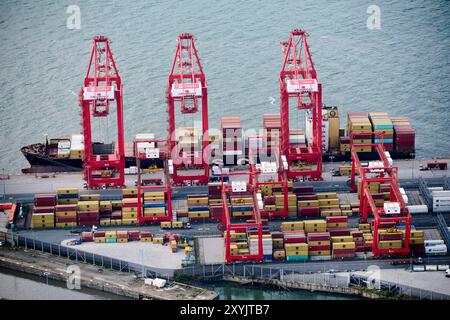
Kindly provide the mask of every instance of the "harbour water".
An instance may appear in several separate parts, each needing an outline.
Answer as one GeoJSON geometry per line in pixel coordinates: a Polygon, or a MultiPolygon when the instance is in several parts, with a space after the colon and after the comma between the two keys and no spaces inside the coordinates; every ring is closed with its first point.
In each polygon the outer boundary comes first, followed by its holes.
{"type": "MultiPolygon", "coordinates": [[[[208,83],[210,127],[216,127],[221,114],[240,114],[244,128],[261,128],[263,113],[276,113],[279,109],[279,89],[278,78],[282,60],[279,42],[286,39],[294,26],[303,28],[310,33],[309,42],[319,79],[323,84],[324,104],[339,106],[343,116],[349,111],[388,111],[390,116],[409,116],[416,129],[416,153],[418,158],[448,155],[450,149],[448,108],[450,100],[450,29],[448,25],[450,2],[445,0],[375,1],[380,10],[380,30],[367,28],[368,8],[374,2],[357,0],[341,1],[285,0],[263,1],[208,1],[194,0],[182,3],[182,9],[178,1],[75,1],[80,10],[80,29],[68,29],[67,19],[72,15],[66,11],[73,1],[55,1],[9,0],[0,2],[0,67],[2,74],[0,81],[0,167],[11,174],[28,165],[19,150],[22,145],[44,141],[44,134],[54,137],[80,132],[78,94],[86,72],[93,36],[106,35],[112,40],[112,48],[124,85],[125,135],[128,142],[138,132],[153,132],[160,137],[166,136],[166,115],[165,92],[178,34],[182,32],[191,32],[198,38],[197,45],[208,83]]],[[[113,133],[111,124],[102,134],[108,137],[113,133]]]]}

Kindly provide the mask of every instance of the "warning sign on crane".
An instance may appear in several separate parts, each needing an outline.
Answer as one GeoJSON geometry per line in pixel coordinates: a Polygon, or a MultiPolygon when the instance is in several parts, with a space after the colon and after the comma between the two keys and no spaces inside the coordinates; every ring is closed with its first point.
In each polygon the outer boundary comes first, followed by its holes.
{"type": "Polygon", "coordinates": [[[318,83],[316,79],[290,79],[292,80],[287,80],[287,84],[286,88],[288,93],[292,93],[313,92],[318,92],[318,83]]]}
{"type": "Polygon", "coordinates": [[[192,96],[202,97],[202,90],[201,83],[174,83],[173,85],[172,83],[171,93],[173,97],[192,96]]]}
{"type": "Polygon", "coordinates": [[[83,99],[86,100],[106,99],[113,100],[114,98],[114,90],[113,86],[98,86],[94,87],[93,86],[89,87],[84,87],[83,90],[83,99]]]}

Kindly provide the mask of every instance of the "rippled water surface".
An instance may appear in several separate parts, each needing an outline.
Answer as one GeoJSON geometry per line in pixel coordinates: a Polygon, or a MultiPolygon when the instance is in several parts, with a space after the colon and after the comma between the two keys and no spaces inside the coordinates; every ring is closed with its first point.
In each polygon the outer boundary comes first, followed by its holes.
{"type": "Polygon", "coordinates": [[[309,41],[319,78],[323,84],[325,104],[340,106],[343,115],[348,111],[389,111],[391,116],[410,116],[417,131],[417,157],[449,155],[450,47],[450,1],[376,1],[381,10],[381,30],[369,30],[365,24],[369,15],[366,11],[372,1],[351,0],[347,1],[252,1],[85,1],[20,1],[6,0],[0,2],[0,98],[0,165],[8,171],[17,171],[28,164],[18,150],[25,144],[43,141],[45,132],[51,137],[79,132],[80,128],[77,95],[87,69],[92,37],[101,33],[112,39],[112,48],[124,85],[124,99],[126,139],[130,141],[137,132],[154,132],[162,138],[166,135],[165,91],[178,33],[191,32],[198,38],[197,45],[208,82],[210,125],[216,127],[221,114],[239,114],[246,129],[262,127],[262,114],[279,111],[277,78],[281,65],[280,40],[286,40],[291,29],[301,26],[311,34],[309,41]],[[81,9],[81,30],[71,30],[66,27],[67,7],[76,3],[81,9]]]}

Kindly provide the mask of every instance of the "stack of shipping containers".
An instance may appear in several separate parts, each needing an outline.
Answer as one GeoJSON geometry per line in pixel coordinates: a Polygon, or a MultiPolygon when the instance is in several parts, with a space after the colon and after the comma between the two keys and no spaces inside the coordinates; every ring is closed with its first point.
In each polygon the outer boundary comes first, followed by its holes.
{"type": "Polygon", "coordinates": [[[70,149],[70,153],[69,158],[72,159],[83,159],[84,149],[84,136],[81,134],[73,134],[71,137],[70,149]]]}
{"type": "Polygon", "coordinates": [[[240,120],[240,116],[221,116],[222,142],[222,149],[223,161],[224,165],[236,165],[239,158],[243,157],[243,140],[242,129],[240,120]]]}
{"type": "Polygon", "coordinates": [[[297,198],[298,213],[298,217],[320,217],[320,211],[319,202],[317,196],[313,191],[313,188],[309,186],[304,186],[300,187],[296,187],[292,189],[297,198]]]}
{"type": "Polygon", "coordinates": [[[57,189],[57,204],[55,208],[55,226],[59,228],[70,227],[75,227],[77,224],[77,205],[79,198],[79,190],[76,188],[67,188],[63,189],[57,189]]]}
{"type": "Polygon", "coordinates": [[[77,215],[78,225],[83,226],[90,226],[99,224],[99,208],[100,194],[90,194],[88,195],[80,195],[80,200],[77,205],[77,215]]]}
{"type": "Polygon", "coordinates": [[[273,259],[276,260],[284,260],[285,258],[284,241],[283,237],[283,233],[278,231],[275,231],[271,232],[272,239],[273,253],[273,259]]]}
{"type": "Polygon", "coordinates": [[[393,124],[394,134],[394,148],[397,153],[406,154],[415,153],[415,131],[411,124],[408,118],[390,118],[393,124]]]}
{"type": "Polygon", "coordinates": [[[382,139],[376,136],[374,138],[374,143],[383,143],[385,151],[392,151],[394,148],[394,130],[392,121],[388,118],[388,114],[385,112],[378,112],[376,113],[369,113],[369,117],[372,125],[373,132],[379,132],[383,133],[382,139]]]}
{"type": "MultiPolygon", "coordinates": [[[[164,191],[144,191],[143,194],[143,217],[162,217],[166,216],[167,212],[167,207],[165,193],[164,191]]],[[[125,220],[125,208],[122,209],[123,220],[125,220]]],[[[127,220],[132,219],[131,216],[127,216],[127,220]]]]}
{"type": "Polygon", "coordinates": [[[33,228],[55,228],[55,213],[56,199],[56,195],[50,194],[36,194],[34,198],[34,206],[33,211],[32,222],[33,228]]]}
{"type": "Polygon", "coordinates": [[[204,222],[209,220],[210,214],[208,195],[206,194],[197,194],[193,195],[188,195],[187,201],[188,207],[188,217],[190,221],[195,221],[204,222]]]}
{"type": "Polygon", "coordinates": [[[217,182],[213,182],[208,184],[208,195],[209,205],[210,215],[211,221],[218,222],[222,221],[222,215],[223,209],[222,202],[221,187],[221,183],[217,182]]]}
{"type": "MultiPolygon", "coordinates": [[[[274,149],[278,148],[279,144],[279,137],[281,124],[280,115],[278,114],[264,114],[263,117],[263,136],[266,136],[266,144],[267,148],[274,148],[274,149]]],[[[271,156],[271,150],[268,151],[268,156],[271,156]]]]}
{"type": "MultiPolygon", "coordinates": [[[[347,128],[348,136],[351,137],[353,133],[358,133],[353,136],[353,143],[358,144],[368,144],[372,143],[372,125],[368,117],[368,113],[360,112],[349,112],[347,115],[347,128]]],[[[369,146],[367,147],[356,147],[356,152],[371,152],[372,148],[369,146]]]]}
{"type": "Polygon", "coordinates": [[[304,229],[304,221],[297,221],[295,222],[282,222],[281,226],[281,230],[283,234],[284,245],[286,260],[289,261],[304,261],[308,259],[308,246],[304,229]]]}

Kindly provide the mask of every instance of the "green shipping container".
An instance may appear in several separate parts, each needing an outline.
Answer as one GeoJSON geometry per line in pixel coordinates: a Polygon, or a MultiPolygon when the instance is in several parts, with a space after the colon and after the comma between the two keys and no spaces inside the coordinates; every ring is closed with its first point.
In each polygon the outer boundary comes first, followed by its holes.
{"type": "Polygon", "coordinates": [[[117,243],[116,238],[106,238],[105,241],[106,239],[106,243],[116,243],[116,241],[117,243]]]}

